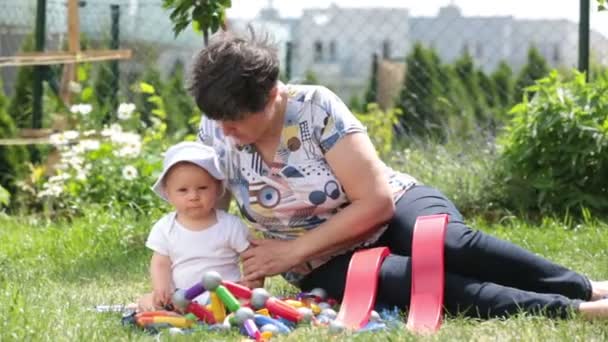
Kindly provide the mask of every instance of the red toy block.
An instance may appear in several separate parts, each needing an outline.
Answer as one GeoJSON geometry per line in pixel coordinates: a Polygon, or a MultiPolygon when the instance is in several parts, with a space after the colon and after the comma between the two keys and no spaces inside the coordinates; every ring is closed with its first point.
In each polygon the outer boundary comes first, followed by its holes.
{"type": "Polygon", "coordinates": [[[227,281],[222,281],[222,285],[228,289],[234,296],[240,299],[244,299],[248,300],[251,298],[252,290],[247,287],[233,282],[227,281]]]}
{"type": "Polygon", "coordinates": [[[208,310],[201,305],[195,302],[190,302],[186,308],[186,312],[194,314],[198,319],[206,323],[211,324],[215,324],[216,322],[212,312],[208,310]]]}
{"type": "Polygon", "coordinates": [[[271,297],[266,301],[265,306],[271,314],[284,318],[293,322],[299,322],[302,317],[300,313],[297,310],[297,309],[288,304],[283,301],[273,297],[271,297]]]}

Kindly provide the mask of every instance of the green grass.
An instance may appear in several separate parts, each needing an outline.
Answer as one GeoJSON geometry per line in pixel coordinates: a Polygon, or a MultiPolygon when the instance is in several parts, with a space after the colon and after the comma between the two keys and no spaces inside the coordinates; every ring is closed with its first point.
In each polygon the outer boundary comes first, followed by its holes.
{"type": "MultiPolygon", "coordinates": [[[[117,313],[98,313],[92,310],[98,304],[130,303],[140,294],[149,290],[147,268],[149,255],[143,246],[147,232],[153,221],[160,213],[138,218],[93,209],[87,216],[68,222],[51,222],[34,218],[15,218],[0,216],[0,341],[45,340],[55,341],[128,340],[152,341],[154,339],[138,330],[122,327],[117,313]]],[[[601,222],[588,222],[573,229],[566,227],[558,221],[548,219],[535,226],[514,219],[491,225],[473,220],[471,225],[512,241],[597,279],[608,279],[608,225],[601,222]]],[[[608,340],[608,321],[591,323],[578,318],[570,320],[557,320],[521,315],[510,319],[482,321],[460,318],[448,318],[438,335],[421,338],[410,334],[403,328],[373,334],[343,335],[337,339],[360,340],[410,340],[469,341],[571,340],[592,341],[608,340]]],[[[285,339],[300,341],[330,340],[330,336],[321,328],[299,328],[285,339]]],[[[172,337],[162,334],[162,339],[189,340],[195,339],[240,340],[237,334],[197,332],[194,336],[172,337]]],[[[292,291],[281,279],[274,277],[267,283],[272,293],[292,291]]]]}

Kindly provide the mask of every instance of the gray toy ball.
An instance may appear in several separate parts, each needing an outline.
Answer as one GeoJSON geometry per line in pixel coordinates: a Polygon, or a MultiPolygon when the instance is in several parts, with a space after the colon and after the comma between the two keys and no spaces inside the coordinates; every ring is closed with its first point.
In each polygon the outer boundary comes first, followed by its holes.
{"type": "Polygon", "coordinates": [[[214,271],[209,271],[204,274],[202,280],[202,284],[205,289],[209,291],[215,291],[216,288],[220,285],[221,285],[222,279],[221,275],[218,272],[214,271]]]}
{"type": "Polygon", "coordinates": [[[270,294],[263,288],[257,288],[252,291],[252,295],[250,301],[251,306],[255,309],[258,310],[264,308],[267,300],[270,298],[270,294]]]}
{"type": "Polygon", "coordinates": [[[329,308],[327,309],[323,309],[320,314],[330,318],[330,319],[334,319],[337,317],[337,313],[333,309],[329,308]]]}
{"type": "Polygon", "coordinates": [[[173,293],[172,300],[174,306],[175,306],[182,311],[184,311],[189,304],[190,302],[186,297],[186,291],[183,289],[178,289],[173,293]]]}
{"type": "Polygon", "coordinates": [[[310,308],[306,307],[299,307],[301,308],[297,308],[297,310],[300,314],[301,315],[301,319],[300,322],[304,323],[308,323],[312,321],[312,319],[314,316],[313,312],[310,308]]]}
{"type": "Polygon", "coordinates": [[[332,307],[329,303],[325,302],[321,302],[316,305],[322,310],[327,309],[333,308],[332,307]]]}
{"type": "Polygon", "coordinates": [[[328,328],[329,332],[333,334],[337,334],[342,333],[345,329],[345,327],[343,323],[337,320],[335,320],[330,322],[328,328]]]}
{"type": "Polygon", "coordinates": [[[247,307],[240,307],[236,312],[234,316],[234,320],[238,325],[242,325],[247,319],[252,319],[254,318],[254,314],[253,310],[247,307]]]}

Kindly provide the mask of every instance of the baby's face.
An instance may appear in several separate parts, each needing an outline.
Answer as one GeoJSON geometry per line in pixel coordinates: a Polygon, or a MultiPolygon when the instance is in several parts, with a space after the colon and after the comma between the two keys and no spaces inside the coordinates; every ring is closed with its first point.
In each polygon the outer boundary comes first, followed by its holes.
{"type": "Polygon", "coordinates": [[[164,187],[168,200],[175,208],[178,214],[186,216],[193,220],[206,218],[215,208],[220,188],[220,182],[211,176],[207,171],[196,165],[186,162],[182,162],[173,166],[166,175],[164,187]]]}

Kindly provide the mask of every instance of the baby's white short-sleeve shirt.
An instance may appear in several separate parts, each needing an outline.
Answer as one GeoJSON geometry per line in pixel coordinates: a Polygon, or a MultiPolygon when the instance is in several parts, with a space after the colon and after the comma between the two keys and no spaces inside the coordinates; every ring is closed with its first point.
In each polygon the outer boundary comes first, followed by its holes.
{"type": "Polygon", "coordinates": [[[202,231],[192,231],[182,226],[176,219],[176,212],[169,213],[156,222],[151,231],[146,242],[146,247],[160,254],[169,256],[172,264],[172,278],[176,288],[186,289],[201,281],[203,274],[208,271],[216,271],[220,273],[224,280],[237,281],[242,277],[239,266],[239,254],[248,248],[249,244],[248,237],[248,230],[245,224],[237,217],[220,210],[216,210],[217,222],[216,224],[202,231]]]}

